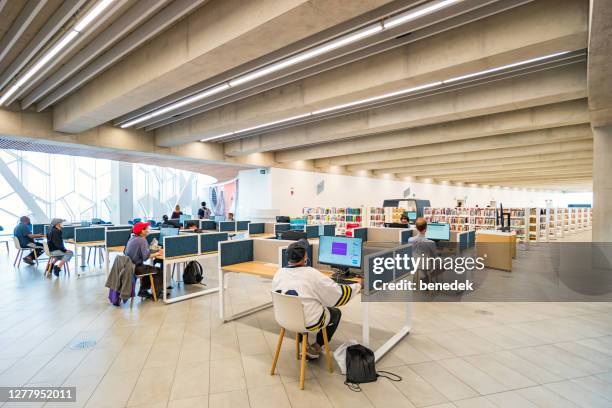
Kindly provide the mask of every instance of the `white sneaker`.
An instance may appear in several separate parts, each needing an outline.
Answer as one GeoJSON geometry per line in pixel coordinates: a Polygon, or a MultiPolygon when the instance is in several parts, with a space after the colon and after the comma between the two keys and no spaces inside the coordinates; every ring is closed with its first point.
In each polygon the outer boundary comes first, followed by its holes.
{"type": "Polygon", "coordinates": [[[321,351],[321,346],[317,343],[315,343],[311,345],[308,345],[307,349],[306,354],[307,359],[311,360],[318,359],[321,351]]]}

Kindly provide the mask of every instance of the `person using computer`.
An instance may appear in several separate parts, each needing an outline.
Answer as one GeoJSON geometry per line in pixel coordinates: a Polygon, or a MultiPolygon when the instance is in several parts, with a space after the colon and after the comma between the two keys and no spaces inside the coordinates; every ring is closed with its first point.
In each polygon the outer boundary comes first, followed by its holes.
{"type": "Polygon", "coordinates": [[[230,212],[229,211],[226,221],[235,221],[234,214],[230,212]]]}
{"type": "Polygon", "coordinates": [[[51,227],[47,235],[47,241],[49,252],[52,257],[60,258],[58,262],[54,265],[53,272],[58,277],[60,272],[65,263],[70,261],[73,255],[72,251],[66,249],[63,241],[62,230],[64,220],[57,218],[53,218],[50,223],[51,227]]]}
{"type": "Polygon", "coordinates": [[[413,244],[413,251],[417,256],[436,257],[438,256],[437,247],[435,242],[431,240],[426,237],[427,233],[427,221],[422,217],[416,219],[415,226],[417,231],[417,235],[409,238],[408,243],[413,244]]]}
{"type": "Polygon", "coordinates": [[[405,225],[409,224],[409,218],[407,214],[402,214],[401,218],[400,219],[400,223],[405,225]]]}
{"type": "Polygon", "coordinates": [[[201,207],[198,211],[198,218],[201,219],[209,219],[211,215],[211,210],[207,207],[206,202],[201,202],[201,207]]]}
{"type": "MultiPolygon", "coordinates": [[[[163,288],[163,273],[161,268],[151,265],[145,264],[146,261],[164,253],[162,249],[155,253],[151,253],[148,242],[146,238],[149,233],[149,229],[150,223],[146,222],[138,222],[133,227],[133,233],[126,245],[124,252],[135,265],[135,275],[140,275],[154,273],[153,277],[157,296],[161,295],[163,288]]],[[[143,297],[153,297],[148,291],[151,289],[150,279],[141,279],[140,287],[138,296],[143,297]]]]}
{"type": "Polygon", "coordinates": [[[19,223],[14,229],[14,235],[18,240],[21,248],[32,248],[32,251],[25,257],[23,259],[24,262],[30,265],[34,265],[34,259],[38,257],[43,251],[43,247],[37,246],[34,240],[37,238],[42,238],[45,236],[42,234],[33,234],[30,230],[30,219],[26,216],[21,216],[19,222],[19,223]]]}
{"type": "Polygon", "coordinates": [[[272,285],[273,290],[280,293],[299,296],[303,307],[306,329],[317,333],[314,344],[308,345],[307,352],[307,357],[311,359],[318,358],[324,343],[321,328],[326,327],[328,337],[330,341],[338,326],[341,318],[341,312],[338,307],[346,305],[352,298],[360,292],[361,284],[357,283],[346,285],[337,283],[314,268],[307,266],[309,242],[303,239],[290,244],[287,248],[288,266],[278,270],[273,278],[272,285]]]}
{"type": "Polygon", "coordinates": [[[181,210],[180,206],[177,204],[175,207],[174,211],[172,213],[170,218],[173,219],[179,219],[182,214],[183,216],[183,212],[181,210]]]}

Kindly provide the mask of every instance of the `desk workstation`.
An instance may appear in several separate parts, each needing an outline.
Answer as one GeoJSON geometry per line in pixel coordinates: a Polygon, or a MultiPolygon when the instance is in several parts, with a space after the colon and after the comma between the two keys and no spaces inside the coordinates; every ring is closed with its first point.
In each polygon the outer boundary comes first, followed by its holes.
{"type": "MultiPolygon", "coordinates": [[[[107,228],[105,234],[105,264],[106,274],[108,274],[110,270],[110,258],[112,253],[123,253],[126,245],[132,234],[132,230],[131,226],[125,226],[121,229],[113,229],[107,228]]],[[[160,230],[150,230],[146,238],[149,245],[151,245],[154,240],[160,241],[160,230]]]]}
{"type": "Polygon", "coordinates": [[[80,271],[78,267],[79,256],[81,259],[81,266],[83,269],[86,265],[85,252],[86,248],[98,248],[102,249],[105,245],[105,232],[106,230],[104,226],[96,226],[94,227],[80,227],[74,228],[74,237],[70,239],[65,239],[67,238],[65,234],[67,227],[62,228],[62,233],[66,242],[73,244],[75,249],[74,252],[74,267],[77,272],[77,278],[85,274],[86,273],[80,271]],[[79,247],[81,250],[81,254],[79,254],[79,247]]]}
{"type": "Polygon", "coordinates": [[[410,237],[414,236],[414,229],[410,227],[404,228],[369,227],[353,228],[353,237],[362,239],[366,248],[385,248],[394,247],[398,245],[407,243],[410,237]]]}

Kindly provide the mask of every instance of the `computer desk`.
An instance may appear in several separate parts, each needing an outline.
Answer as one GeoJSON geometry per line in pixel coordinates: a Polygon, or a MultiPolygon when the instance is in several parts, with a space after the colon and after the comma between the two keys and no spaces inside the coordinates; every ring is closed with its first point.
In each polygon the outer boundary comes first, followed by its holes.
{"type": "MultiPolygon", "coordinates": [[[[74,254],[74,268],[77,273],[77,278],[85,274],[79,270],[78,264],[79,252],[79,246],[81,249],[81,267],[84,268],[86,267],[85,260],[86,256],[85,253],[85,249],[89,247],[105,247],[105,240],[99,241],[81,242],[77,242],[73,239],[67,239],[66,242],[73,245],[75,249],[74,254]]],[[[101,273],[87,275],[92,276],[97,276],[103,274],[101,273]]]]}
{"type": "MultiPolygon", "coordinates": [[[[169,304],[185,300],[196,297],[218,292],[220,288],[211,288],[170,298],[168,298],[166,289],[168,285],[166,270],[176,264],[180,265],[192,261],[197,261],[212,257],[217,256],[218,251],[205,252],[205,253],[181,256],[167,257],[165,255],[157,255],[154,259],[162,260],[163,264],[162,270],[163,278],[163,301],[165,304],[169,304]]],[[[181,274],[181,269],[179,265],[178,273],[181,274]]]]}
{"type": "Polygon", "coordinates": [[[269,233],[260,233],[256,234],[248,234],[248,237],[251,238],[262,238],[266,239],[271,238],[276,236],[275,234],[269,233]]]}

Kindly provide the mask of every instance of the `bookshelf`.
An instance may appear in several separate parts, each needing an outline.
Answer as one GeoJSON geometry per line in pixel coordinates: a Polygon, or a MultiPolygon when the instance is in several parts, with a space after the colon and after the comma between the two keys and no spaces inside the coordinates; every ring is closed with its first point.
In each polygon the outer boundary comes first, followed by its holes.
{"type": "Polygon", "coordinates": [[[367,217],[366,215],[367,222],[367,226],[374,227],[380,227],[384,226],[385,220],[385,209],[381,207],[369,207],[367,210],[367,217]]]}
{"type": "Polygon", "coordinates": [[[365,214],[365,207],[304,207],[302,213],[308,224],[321,224],[336,223],[336,234],[341,235],[352,236],[352,229],[359,227],[364,226],[365,214]]]}

